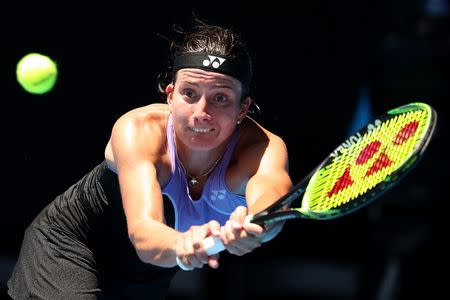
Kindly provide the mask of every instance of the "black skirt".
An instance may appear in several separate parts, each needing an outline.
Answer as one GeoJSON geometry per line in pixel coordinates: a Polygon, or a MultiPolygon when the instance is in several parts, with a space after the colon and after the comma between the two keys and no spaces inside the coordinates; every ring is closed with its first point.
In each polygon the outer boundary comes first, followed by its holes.
{"type": "MultiPolygon", "coordinates": [[[[62,194],[57,197],[42,211],[26,229],[18,260],[8,284],[8,294],[14,299],[127,299],[165,299],[170,283],[178,268],[163,268],[144,263],[138,257],[135,250],[128,237],[125,215],[124,214],[117,175],[108,169],[105,160],[62,194]]],[[[173,214],[171,207],[166,206],[165,212],[169,225],[173,224],[173,214]]],[[[165,198],[165,204],[171,202],[165,198]]]]}

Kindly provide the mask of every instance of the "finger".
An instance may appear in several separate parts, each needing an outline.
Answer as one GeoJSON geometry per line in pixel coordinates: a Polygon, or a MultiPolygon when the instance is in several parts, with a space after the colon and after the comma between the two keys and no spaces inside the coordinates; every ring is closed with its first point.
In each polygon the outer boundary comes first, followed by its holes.
{"type": "Polygon", "coordinates": [[[240,231],[241,227],[235,222],[231,220],[228,220],[225,225],[225,226],[222,227],[223,235],[224,235],[225,243],[228,244],[236,240],[239,235],[240,235],[240,231]]]}
{"type": "Polygon", "coordinates": [[[191,227],[184,235],[183,245],[184,251],[184,256],[190,256],[194,254],[193,239],[193,231],[191,227]]]}
{"type": "Polygon", "coordinates": [[[230,253],[240,256],[252,250],[252,245],[245,241],[249,236],[242,228],[236,229],[232,221],[228,221],[226,225],[222,227],[224,239],[222,239],[225,247],[230,253]]]}
{"type": "Polygon", "coordinates": [[[231,217],[230,215],[230,220],[234,220],[235,221],[241,225],[243,225],[245,218],[247,215],[248,209],[244,206],[238,206],[234,211],[232,215],[231,217]]]}
{"type": "Polygon", "coordinates": [[[190,228],[193,244],[195,244],[204,239],[210,232],[209,225],[207,224],[200,226],[194,226],[190,228]]]}
{"type": "Polygon", "coordinates": [[[213,220],[208,223],[211,235],[215,236],[219,236],[220,235],[220,231],[221,227],[219,223],[217,221],[213,220]]]}
{"type": "Polygon", "coordinates": [[[181,260],[178,256],[176,256],[176,260],[177,264],[181,269],[185,271],[189,271],[194,269],[193,267],[183,262],[182,258],[181,260]]]}
{"type": "Polygon", "coordinates": [[[233,220],[229,220],[222,229],[224,238],[222,239],[225,246],[230,253],[240,256],[250,252],[262,245],[261,237],[264,231],[262,227],[256,224],[247,223],[242,227],[237,230],[233,220]],[[249,229],[248,233],[246,229],[249,229]]]}
{"type": "Polygon", "coordinates": [[[194,251],[194,252],[198,251],[201,247],[202,245],[202,241],[205,239],[209,232],[209,228],[206,227],[206,226],[203,226],[199,227],[192,227],[190,231],[191,231],[191,236],[192,240],[191,240],[194,251]]]}
{"type": "Polygon", "coordinates": [[[230,253],[237,256],[241,256],[252,251],[257,246],[254,246],[250,243],[247,241],[241,241],[231,244],[228,245],[227,250],[230,253]]]}
{"type": "Polygon", "coordinates": [[[265,230],[264,227],[261,226],[257,224],[251,223],[245,223],[243,226],[243,231],[247,232],[248,234],[256,237],[260,237],[264,234],[265,230]]]}
{"type": "Polygon", "coordinates": [[[196,249],[194,248],[202,247],[195,243],[195,241],[196,231],[200,228],[192,226],[185,234],[184,237],[184,258],[183,256],[182,261],[187,267],[192,266],[190,267],[198,268],[203,266],[203,262],[197,257],[196,249]]]}
{"type": "MultiPolygon", "coordinates": [[[[196,255],[191,255],[187,257],[189,262],[189,265],[193,267],[194,268],[202,268],[204,264],[196,255]]],[[[207,262],[207,259],[206,260],[207,262]]]]}
{"type": "Polygon", "coordinates": [[[192,244],[192,238],[190,233],[188,230],[185,235],[183,246],[184,250],[183,254],[180,259],[181,263],[182,264],[178,263],[179,266],[183,268],[183,267],[188,269],[189,270],[193,270],[196,266],[192,263],[193,261],[192,257],[194,253],[194,248],[192,244]]]}
{"type": "Polygon", "coordinates": [[[208,263],[208,256],[206,253],[206,249],[203,248],[203,242],[207,235],[210,231],[208,226],[199,226],[197,227],[192,227],[192,243],[193,251],[192,255],[196,257],[191,259],[194,260],[198,260],[202,265],[208,263]]]}
{"type": "Polygon", "coordinates": [[[230,249],[233,254],[240,256],[253,251],[254,249],[258,248],[262,244],[259,238],[252,237],[248,237],[244,239],[241,239],[237,242],[231,245],[230,249]]]}
{"type": "Polygon", "coordinates": [[[216,255],[209,256],[208,260],[208,264],[211,268],[216,269],[219,267],[219,261],[218,263],[219,258],[219,254],[214,254],[216,255]]]}
{"type": "Polygon", "coordinates": [[[185,244],[186,234],[184,233],[185,234],[180,234],[179,238],[176,239],[175,248],[175,256],[177,265],[183,270],[188,271],[193,269],[189,264],[189,263],[185,254],[185,244]]]}

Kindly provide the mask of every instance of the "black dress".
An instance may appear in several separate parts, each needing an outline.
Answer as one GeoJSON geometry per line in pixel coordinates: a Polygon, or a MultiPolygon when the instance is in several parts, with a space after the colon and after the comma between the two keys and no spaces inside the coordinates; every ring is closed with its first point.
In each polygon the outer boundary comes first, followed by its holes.
{"type": "MultiPolygon", "coordinates": [[[[15,299],[25,299],[29,298],[50,299],[165,299],[171,280],[179,268],[163,268],[144,263],[138,257],[128,237],[126,222],[121,199],[117,175],[108,168],[105,160],[79,181],[53,200],[34,220],[26,229],[19,257],[11,277],[8,282],[8,294],[15,299]]],[[[169,225],[173,225],[173,216],[165,215],[169,225]]],[[[165,205],[171,202],[165,198],[165,205]]],[[[171,208],[164,211],[171,212],[171,208]]]]}

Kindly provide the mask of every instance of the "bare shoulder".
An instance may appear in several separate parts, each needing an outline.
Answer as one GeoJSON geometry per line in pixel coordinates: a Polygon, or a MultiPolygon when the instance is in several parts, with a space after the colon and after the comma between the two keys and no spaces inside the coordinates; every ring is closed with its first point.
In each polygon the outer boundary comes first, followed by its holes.
{"type": "Polygon", "coordinates": [[[158,103],[136,108],[129,111],[125,113],[120,117],[118,118],[113,127],[112,135],[121,134],[125,132],[130,133],[138,133],[140,134],[153,133],[153,134],[161,130],[164,130],[166,125],[167,119],[170,112],[168,105],[158,103]]]}
{"type": "Polygon", "coordinates": [[[117,160],[117,155],[123,154],[127,156],[131,153],[133,157],[139,157],[156,158],[165,152],[165,134],[167,125],[167,121],[170,111],[166,104],[152,104],[145,106],[136,108],[127,112],[120,117],[118,119],[113,126],[110,139],[105,150],[105,156],[112,166],[117,160]]]}
{"type": "Polygon", "coordinates": [[[255,172],[260,167],[260,163],[263,159],[276,161],[277,160],[282,162],[287,159],[287,149],[284,140],[279,136],[264,127],[252,118],[247,117],[245,121],[241,125],[240,135],[235,154],[236,162],[243,165],[249,166],[253,166],[251,173],[255,172]]]}
{"type": "Polygon", "coordinates": [[[252,148],[256,148],[279,147],[285,147],[284,140],[279,136],[263,126],[253,119],[247,116],[246,121],[242,123],[241,130],[241,134],[240,143],[243,149],[241,150],[252,148]]]}
{"type": "Polygon", "coordinates": [[[147,121],[149,120],[156,121],[162,118],[166,120],[170,110],[167,104],[157,103],[152,104],[136,108],[129,111],[122,115],[117,121],[147,121]]]}

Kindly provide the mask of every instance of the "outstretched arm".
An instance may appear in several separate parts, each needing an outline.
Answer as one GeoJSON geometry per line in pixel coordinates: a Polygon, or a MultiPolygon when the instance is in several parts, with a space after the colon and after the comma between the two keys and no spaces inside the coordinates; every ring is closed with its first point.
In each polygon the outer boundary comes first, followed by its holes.
{"type": "Polygon", "coordinates": [[[216,221],[200,226],[193,226],[186,232],[178,232],[165,224],[163,200],[158,175],[165,143],[165,118],[160,115],[153,116],[149,123],[149,115],[138,111],[127,114],[119,119],[114,126],[111,137],[110,144],[113,162],[117,171],[129,237],[136,250],[138,256],[144,262],[164,267],[176,266],[176,257],[192,268],[200,267],[207,263],[212,267],[217,267],[217,256],[208,257],[202,247],[202,242],[205,237],[216,233],[220,227],[216,221]]]}
{"type": "Polygon", "coordinates": [[[240,255],[250,252],[261,245],[261,243],[273,239],[281,230],[284,223],[279,223],[268,228],[263,228],[258,225],[245,222],[246,216],[255,214],[268,207],[291,189],[292,183],[288,173],[288,156],[286,146],[282,139],[269,133],[268,144],[258,144],[250,151],[246,161],[256,166],[254,175],[248,181],[245,192],[247,201],[248,209],[244,207],[239,207],[234,211],[226,225],[221,228],[221,240],[227,250],[233,254],[240,255]]]}

